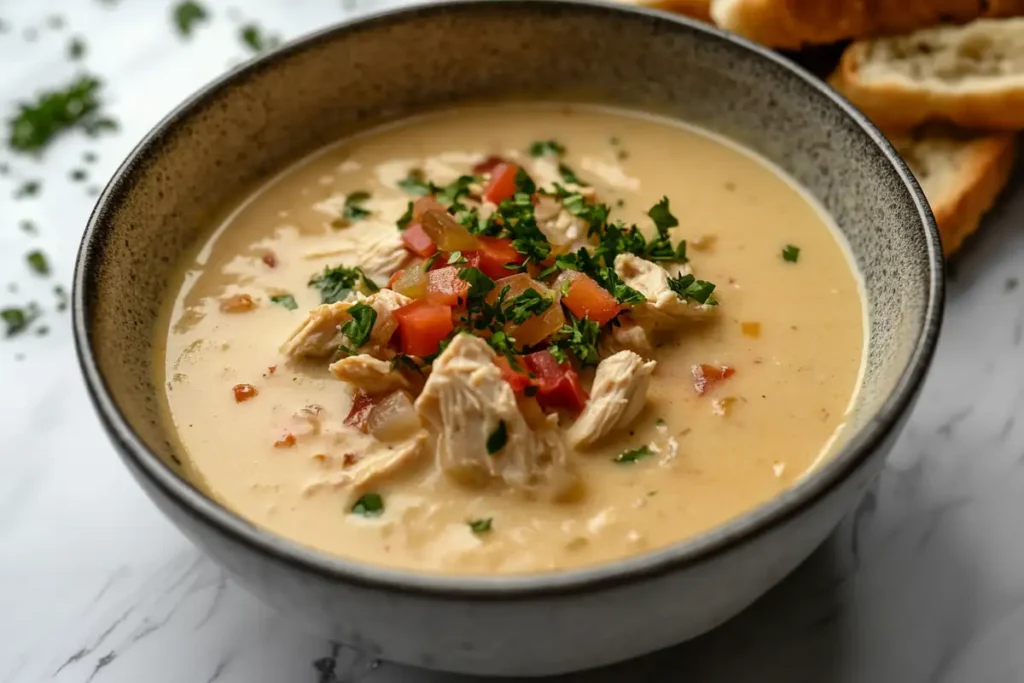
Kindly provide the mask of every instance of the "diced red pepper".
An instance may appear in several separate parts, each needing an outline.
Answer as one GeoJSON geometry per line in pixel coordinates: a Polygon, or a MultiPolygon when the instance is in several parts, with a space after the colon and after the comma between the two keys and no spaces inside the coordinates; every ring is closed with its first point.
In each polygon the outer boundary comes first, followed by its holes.
{"type": "Polygon", "coordinates": [[[426,232],[423,227],[419,222],[411,222],[401,234],[401,238],[405,247],[411,252],[423,258],[427,258],[433,255],[437,250],[437,246],[426,232]]]}
{"type": "Polygon", "coordinates": [[[483,194],[483,198],[491,203],[498,204],[502,201],[513,197],[516,190],[516,178],[519,168],[515,163],[501,163],[494,167],[490,180],[483,194]]]}
{"type": "Polygon", "coordinates": [[[435,270],[428,271],[427,299],[435,303],[451,306],[462,306],[466,301],[469,288],[469,283],[459,278],[459,268],[451,265],[435,270]]]}
{"type": "Polygon", "coordinates": [[[589,398],[582,386],[578,375],[568,363],[560,365],[547,349],[524,356],[526,367],[534,374],[538,389],[536,397],[542,406],[548,409],[555,408],[564,408],[574,412],[581,411],[589,398]]]}
{"type": "Polygon", "coordinates": [[[478,257],[478,268],[491,278],[496,280],[507,277],[517,271],[503,267],[508,264],[522,264],[525,259],[512,245],[512,240],[507,238],[479,237],[480,249],[472,253],[478,257]]]}
{"type": "Polygon", "coordinates": [[[441,341],[447,337],[454,328],[451,307],[437,303],[425,298],[416,300],[394,311],[393,315],[398,322],[398,328],[401,351],[408,355],[421,356],[429,356],[437,351],[441,341]]]}
{"type": "Polygon", "coordinates": [[[577,318],[588,318],[600,325],[604,325],[613,319],[622,309],[613,295],[588,276],[581,273],[575,273],[568,289],[561,301],[577,318]]]}
{"type": "Polygon", "coordinates": [[[702,395],[712,388],[716,384],[729,378],[735,373],[735,369],[729,366],[718,366],[706,364],[693,365],[691,371],[694,381],[694,389],[698,395],[702,395]]]}
{"type": "Polygon", "coordinates": [[[472,171],[475,175],[479,175],[493,171],[496,166],[507,162],[504,158],[492,155],[487,157],[481,162],[472,167],[472,171]]]}
{"type": "Polygon", "coordinates": [[[368,418],[376,403],[373,397],[361,391],[356,391],[353,396],[350,412],[343,422],[347,425],[354,427],[365,433],[367,432],[368,426],[368,418]]]}
{"type": "Polygon", "coordinates": [[[532,385],[536,383],[525,373],[525,368],[522,362],[520,362],[520,370],[514,369],[508,359],[504,356],[499,356],[494,361],[501,372],[501,376],[510,386],[516,394],[521,394],[525,392],[526,388],[532,385]]]}

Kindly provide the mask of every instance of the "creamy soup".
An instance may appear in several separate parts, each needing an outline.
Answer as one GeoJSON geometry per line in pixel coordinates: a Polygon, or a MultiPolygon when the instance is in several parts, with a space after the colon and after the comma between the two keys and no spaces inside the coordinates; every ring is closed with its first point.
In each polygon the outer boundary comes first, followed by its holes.
{"type": "Polygon", "coordinates": [[[858,278],[830,221],[804,193],[759,159],[716,137],[665,120],[597,107],[474,106],[409,120],[340,142],[282,172],[229,211],[171,282],[159,339],[165,406],[190,477],[214,499],[262,527],[313,548],[373,564],[442,573],[516,573],[558,570],[631,556],[697,535],[775,497],[831,454],[840,442],[863,361],[863,306],[858,278]]]}

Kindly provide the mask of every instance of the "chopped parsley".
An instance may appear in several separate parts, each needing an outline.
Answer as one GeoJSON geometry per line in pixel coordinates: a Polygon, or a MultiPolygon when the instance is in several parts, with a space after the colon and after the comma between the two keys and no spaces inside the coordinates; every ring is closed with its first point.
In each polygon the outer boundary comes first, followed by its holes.
{"type": "Polygon", "coordinates": [[[37,196],[41,188],[41,182],[37,180],[30,180],[22,183],[16,190],[14,194],[14,198],[23,198],[37,196]]]}
{"type": "Polygon", "coordinates": [[[5,323],[5,337],[12,337],[17,335],[26,331],[33,321],[39,317],[40,313],[38,306],[33,302],[22,308],[11,307],[0,309],[0,319],[5,323]]]}
{"type": "Polygon", "coordinates": [[[540,315],[549,309],[554,300],[543,296],[536,289],[528,288],[513,299],[505,315],[514,324],[522,324],[531,317],[540,315]]]}
{"type": "Polygon", "coordinates": [[[800,248],[792,245],[786,245],[782,251],[782,258],[788,262],[795,263],[799,260],[800,248]]]}
{"type": "Polygon", "coordinates": [[[458,178],[444,187],[440,188],[432,186],[437,192],[438,201],[454,204],[458,202],[461,198],[470,194],[470,186],[478,180],[475,176],[465,175],[458,178]]]}
{"type": "Polygon", "coordinates": [[[414,207],[413,202],[409,201],[406,210],[397,221],[397,225],[400,230],[406,229],[413,218],[414,207]]]}
{"type": "Polygon", "coordinates": [[[679,225],[679,221],[671,212],[668,198],[664,197],[648,211],[648,215],[654,223],[657,231],[657,237],[651,240],[642,253],[651,261],[686,261],[686,241],[681,241],[676,248],[672,246],[669,233],[670,229],[679,225]]]}
{"type": "Polygon", "coordinates": [[[646,445],[635,449],[626,451],[613,458],[613,461],[620,464],[632,464],[643,458],[653,455],[653,451],[646,445]]]}
{"type": "Polygon", "coordinates": [[[567,183],[583,186],[585,183],[580,180],[572,169],[563,163],[558,164],[558,171],[562,179],[567,183]]]}
{"type": "Polygon", "coordinates": [[[323,272],[310,279],[307,285],[321,291],[321,301],[325,304],[334,303],[345,300],[353,291],[360,291],[364,293],[372,293],[379,290],[379,286],[366,276],[360,267],[349,268],[344,266],[339,266],[332,268],[327,266],[323,272]]]}
{"type": "Polygon", "coordinates": [[[715,288],[715,284],[701,280],[697,280],[692,274],[681,274],[674,278],[669,278],[668,283],[671,290],[679,296],[683,298],[693,300],[700,304],[716,305],[716,301],[710,296],[715,288]]]}
{"type": "Polygon", "coordinates": [[[433,193],[437,188],[425,178],[423,171],[419,169],[411,169],[404,179],[398,181],[398,186],[406,192],[415,196],[424,196],[433,193]]]}
{"type": "Polygon", "coordinates": [[[567,354],[571,353],[583,366],[596,365],[599,359],[598,352],[598,342],[602,327],[588,318],[577,318],[567,311],[566,315],[568,323],[561,328],[554,342],[550,345],[549,350],[559,363],[563,363],[569,360],[567,354]]]}
{"type": "Polygon", "coordinates": [[[196,27],[208,20],[209,15],[206,9],[200,4],[191,0],[186,0],[177,4],[172,11],[172,18],[179,34],[186,37],[190,37],[196,27]]]}
{"type": "Polygon", "coordinates": [[[289,294],[283,294],[279,295],[275,295],[270,297],[271,302],[282,306],[289,310],[297,310],[298,305],[293,295],[289,294]]]}
{"type": "Polygon", "coordinates": [[[491,518],[482,518],[480,519],[473,520],[466,522],[473,534],[483,534],[491,531],[493,519],[491,518]]]}
{"type": "Polygon", "coordinates": [[[367,192],[363,191],[356,191],[347,196],[344,203],[341,217],[332,221],[332,226],[339,228],[349,227],[353,222],[361,220],[372,214],[369,210],[364,208],[362,204],[370,199],[371,195],[367,192]]]}
{"type": "Polygon", "coordinates": [[[482,303],[487,294],[494,288],[495,284],[494,280],[477,268],[473,267],[459,269],[458,277],[470,285],[467,295],[468,302],[471,307],[482,303]]]}
{"type": "Polygon", "coordinates": [[[280,40],[278,36],[264,33],[263,28],[253,23],[242,26],[239,30],[239,40],[255,53],[260,53],[275,48],[280,44],[280,40]]]}
{"type": "Polygon", "coordinates": [[[48,275],[50,272],[50,267],[47,259],[44,253],[39,250],[30,251],[26,256],[26,260],[33,271],[40,275],[48,275]]]}
{"type": "Polygon", "coordinates": [[[507,443],[508,439],[507,429],[505,421],[501,419],[495,429],[488,437],[486,442],[486,446],[488,454],[493,455],[497,453],[503,449],[507,443]]]}
{"type": "Polygon", "coordinates": [[[110,120],[98,118],[100,81],[92,76],[81,75],[64,89],[42,92],[35,102],[18,104],[18,114],[9,121],[9,145],[15,152],[34,153],[41,151],[61,132],[79,126],[88,132],[95,129],[99,122],[110,120]]]}
{"type": "Polygon", "coordinates": [[[357,303],[348,308],[347,312],[352,318],[341,326],[341,331],[348,339],[351,345],[345,350],[350,351],[357,350],[369,340],[378,313],[369,305],[362,303],[357,303]]]}
{"type": "Polygon", "coordinates": [[[376,493],[366,493],[357,500],[351,509],[351,513],[366,517],[377,517],[382,515],[385,508],[383,499],[381,495],[376,493]]]}
{"type": "Polygon", "coordinates": [[[81,38],[76,36],[69,42],[67,50],[68,58],[72,60],[79,60],[84,57],[86,50],[86,44],[81,38]]]}
{"type": "Polygon", "coordinates": [[[447,261],[447,265],[460,265],[468,263],[468,259],[464,257],[461,251],[455,251],[451,252],[447,261]]]}
{"type": "Polygon", "coordinates": [[[531,157],[537,158],[545,156],[561,156],[565,154],[565,147],[559,143],[553,140],[546,140],[544,141],[536,141],[531,144],[529,149],[529,153],[531,157]]]}

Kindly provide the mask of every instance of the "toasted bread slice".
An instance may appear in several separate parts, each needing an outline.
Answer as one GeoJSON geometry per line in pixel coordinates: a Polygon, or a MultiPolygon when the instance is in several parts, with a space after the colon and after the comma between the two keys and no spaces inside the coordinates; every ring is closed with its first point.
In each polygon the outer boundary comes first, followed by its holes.
{"type": "Polygon", "coordinates": [[[711,15],[716,24],[771,47],[796,49],[804,45],[830,43],[845,40],[908,32],[946,22],[963,23],[985,16],[1011,16],[1024,14],[1024,0],[712,0],[711,15]]]}
{"type": "Polygon", "coordinates": [[[837,69],[830,80],[835,87],[883,128],[909,129],[931,120],[949,121],[966,128],[1006,130],[1024,129],[1024,18],[1010,19],[982,19],[964,26],[946,26],[922,30],[903,36],[876,39],[854,43],[844,51],[837,69]]]}
{"type": "Polygon", "coordinates": [[[981,134],[952,130],[937,130],[933,128],[912,133],[888,134],[893,145],[906,161],[918,180],[930,203],[938,225],[945,255],[949,256],[960,247],[964,239],[976,231],[984,214],[990,209],[1006,184],[1013,166],[1016,147],[1014,135],[1009,133],[981,134]]]}
{"type": "Polygon", "coordinates": [[[626,4],[630,4],[668,11],[680,14],[707,22],[711,21],[710,7],[712,0],[618,0],[626,4]]]}

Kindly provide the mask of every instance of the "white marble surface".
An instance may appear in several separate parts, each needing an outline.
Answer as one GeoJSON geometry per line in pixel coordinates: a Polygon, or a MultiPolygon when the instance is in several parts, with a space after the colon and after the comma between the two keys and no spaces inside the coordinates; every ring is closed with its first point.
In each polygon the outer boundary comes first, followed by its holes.
{"type": "MultiPolygon", "coordinates": [[[[606,671],[569,678],[585,683],[621,681],[709,681],[907,683],[1007,683],[1024,679],[1024,342],[1024,178],[1017,177],[1014,191],[954,265],[943,338],[925,392],[876,489],[812,559],[747,613],[715,633],[680,648],[606,671]]],[[[439,682],[465,680],[374,663],[318,637],[302,633],[233,584],[163,519],[131,480],[103,435],[87,400],[74,358],[67,312],[47,312],[48,336],[0,340],[0,682],[21,683],[42,681],[116,683],[439,682]]],[[[63,56],[70,35],[81,33],[89,44],[85,67],[107,79],[108,110],[122,122],[122,132],[93,141],[72,134],[35,162],[0,153],[14,174],[0,180],[0,306],[36,299],[52,310],[52,285],[69,285],[75,250],[93,199],[66,177],[87,148],[99,152],[90,183],[101,183],[148,128],[189,92],[245,55],[225,2],[207,1],[216,18],[187,43],[172,35],[166,1],[123,0],[112,7],[97,0],[0,1],[0,17],[14,29],[0,35],[0,117],[7,118],[17,98],[64,81],[76,70],[63,56]],[[50,255],[55,274],[45,280],[28,272],[23,255],[37,245],[50,255]],[[45,180],[37,199],[11,201],[17,177],[45,180]],[[41,234],[28,237],[16,227],[25,218],[36,221],[41,234]],[[47,28],[45,18],[55,13],[66,17],[64,29],[47,28]],[[38,39],[27,43],[21,31],[36,26],[38,39]],[[17,294],[5,289],[10,280],[22,283],[17,294]]],[[[240,12],[289,38],[335,20],[348,10],[334,0],[238,2],[240,12]]]]}

